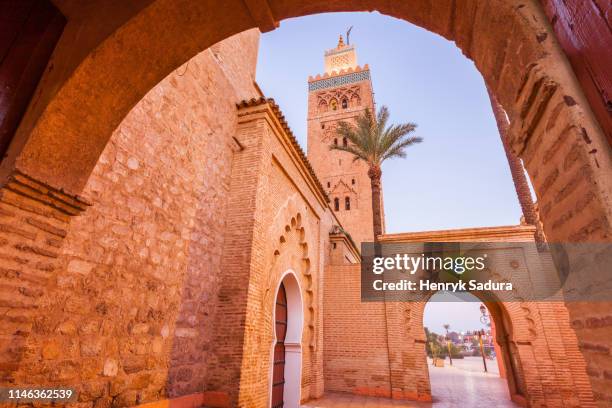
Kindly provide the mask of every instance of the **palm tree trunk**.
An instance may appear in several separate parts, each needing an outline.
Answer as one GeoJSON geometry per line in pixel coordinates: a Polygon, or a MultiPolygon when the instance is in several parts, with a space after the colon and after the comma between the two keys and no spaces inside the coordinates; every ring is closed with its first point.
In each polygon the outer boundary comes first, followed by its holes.
{"type": "Polygon", "coordinates": [[[504,111],[501,105],[488,86],[487,89],[498,128],[510,169],[515,188],[525,221],[528,224],[536,227],[535,238],[536,243],[540,246],[545,242],[545,237],[541,228],[534,202],[533,202],[530,189],[525,174],[523,166],[519,158],[512,150],[508,140],[509,124],[504,111]]]}
{"type": "Polygon", "coordinates": [[[380,166],[372,165],[368,171],[368,175],[371,181],[371,196],[372,202],[373,224],[374,242],[378,242],[378,238],[382,233],[382,224],[381,201],[381,180],[382,172],[380,166]]]}

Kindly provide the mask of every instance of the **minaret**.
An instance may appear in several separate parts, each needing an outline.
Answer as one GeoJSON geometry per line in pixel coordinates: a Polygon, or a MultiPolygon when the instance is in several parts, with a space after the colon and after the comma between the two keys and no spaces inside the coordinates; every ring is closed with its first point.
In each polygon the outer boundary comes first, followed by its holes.
{"type": "Polygon", "coordinates": [[[331,206],[344,228],[351,236],[357,245],[373,241],[371,194],[370,180],[367,175],[367,165],[362,162],[355,162],[352,155],[348,153],[329,149],[330,144],[344,144],[349,143],[335,133],[338,121],[352,122],[368,108],[375,113],[372,86],[368,64],[361,67],[357,64],[357,57],[354,45],[344,43],[341,35],[337,47],[329,50],[325,51],[325,73],[308,79],[308,158],[331,198],[331,206]]]}

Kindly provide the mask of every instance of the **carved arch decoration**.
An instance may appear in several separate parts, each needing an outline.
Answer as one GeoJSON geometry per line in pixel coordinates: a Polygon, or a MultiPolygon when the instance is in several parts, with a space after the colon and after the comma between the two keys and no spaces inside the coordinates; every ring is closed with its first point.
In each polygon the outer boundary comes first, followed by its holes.
{"type": "Polygon", "coordinates": [[[315,338],[315,312],[314,303],[313,280],[308,244],[306,238],[306,231],[302,224],[302,216],[298,211],[285,226],[283,234],[280,235],[277,248],[274,252],[275,259],[281,255],[281,252],[292,245],[298,247],[301,256],[300,269],[304,290],[306,292],[304,297],[306,310],[305,317],[305,330],[307,342],[310,349],[314,349],[316,345],[315,338]]]}
{"type": "Polygon", "coordinates": [[[342,101],[346,100],[349,108],[354,108],[361,105],[361,90],[360,86],[356,85],[354,86],[345,87],[319,92],[317,95],[317,105],[320,113],[327,112],[330,108],[333,100],[335,100],[339,109],[342,105],[342,101]]]}
{"type": "Polygon", "coordinates": [[[359,196],[356,190],[343,180],[339,179],[336,183],[332,185],[328,193],[333,202],[336,198],[339,199],[339,210],[345,210],[345,201],[346,197],[350,197],[350,209],[354,210],[359,208],[359,196]]]}
{"type": "Polygon", "coordinates": [[[322,142],[326,143],[330,143],[333,141],[334,137],[337,137],[337,122],[330,122],[332,123],[327,123],[325,124],[325,128],[323,132],[322,142]]]}
{"type": "Polygon", "coordinates": [[[318,102],[318,111],[322,113],[328,111],[328,102],[324,99],[320,99],[318,102]]]}
{"type": "Polygon", "coordinates": [[[298,211],[293,214],[285,224],[281,231],[277,231],[273,237],[274,246],[271,264],[269,269],[266,298],[273,295],[268,289],[275,287],[278,273],[283,273],[278,268],[283,269],[286,267],[280,264],[284,262],[291,264],[293,270],[297,273],[302,285],[305,311],[304,316],[304,338],[310,350],[315,350],[316,344],[314,293],[313,278],[311,268],[311,261],[309,253],[309,247],[301,213],[298,211]]]}

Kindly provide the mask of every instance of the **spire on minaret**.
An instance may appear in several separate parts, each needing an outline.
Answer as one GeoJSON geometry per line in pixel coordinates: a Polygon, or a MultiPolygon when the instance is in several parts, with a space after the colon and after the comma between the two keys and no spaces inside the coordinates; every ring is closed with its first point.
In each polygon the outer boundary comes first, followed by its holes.
{"type": "Polygon", "coordinates": [[[357,58],[354,45],[349,45],[344,42],[345,40],[344,36],[340,33],[339,37],[337,47],[325,51],[325,72],[331,75],[333,71],[338,72],[352,68],[357,68],[357,58]]]}

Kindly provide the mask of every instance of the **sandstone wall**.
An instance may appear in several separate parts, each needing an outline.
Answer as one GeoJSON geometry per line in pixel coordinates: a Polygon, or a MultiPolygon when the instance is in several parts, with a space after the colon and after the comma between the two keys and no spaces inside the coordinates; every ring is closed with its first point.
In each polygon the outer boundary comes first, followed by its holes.
{"type": "MultiPolygon", "coordinates": [[[[50,295],[41,300],[39,313],[21,356],[20,367],[14,378],[18,383],[47,384],[77,384],[83,406],[123,406],[201,391],[208,374],[206,362],[212,349],[211,339],[226,221],[226,205],[233,152],[238,148],[232,138],[236,130],[236,102],[242,98],[257,96],[254,81],[259,32],[255,29],[230,38],[193,58],[152,89],[130,112],[113,134],[90,178],[83,194],[93,205],[82,215],[73,219],[59,256],[61,268],[47,275],[51,284],[50,295]]],[[[33,281],[24,298],[36,298],[38,281],[33,281]]]]}
{"type": "Polygon", "coordinates": [[[300,348],[302,353],[301,400],[320,396],[323,391],[322,284],[323,255],[328,248],[329,236],[333,220],[321,188],[300,159],[297,147],[288,137],[278,107],[262,99],[242,107],[239,112],[239,128],[236,137],[244,149],[235,155],[230,191],[227,233],[223,259],[224,278],[221,283],[216,325],[218,329],[215,341],[218,346],[211,362],[211,368],[216,374],[208,383],[209,395],[221,396],[233,406],[261,407],[269,404],[271,381],[271,354],[274,343],[274,329],[273,314],[277,288],[283,275],[289,271],[294,272],[301,288],[304,323],[300,348]]]}
{"type": "Polygon", "coordinates": [[[384,317],[384,304],[377,302],[361,302],[360,293],[360,263],[351,265],[331,265],[326,268],[326,282],[324,292],[324,361],[325,388],[330,391],[351,392],[369,395],[390,396],[389,383],[389,367],[386,326],[384,317]]]}

